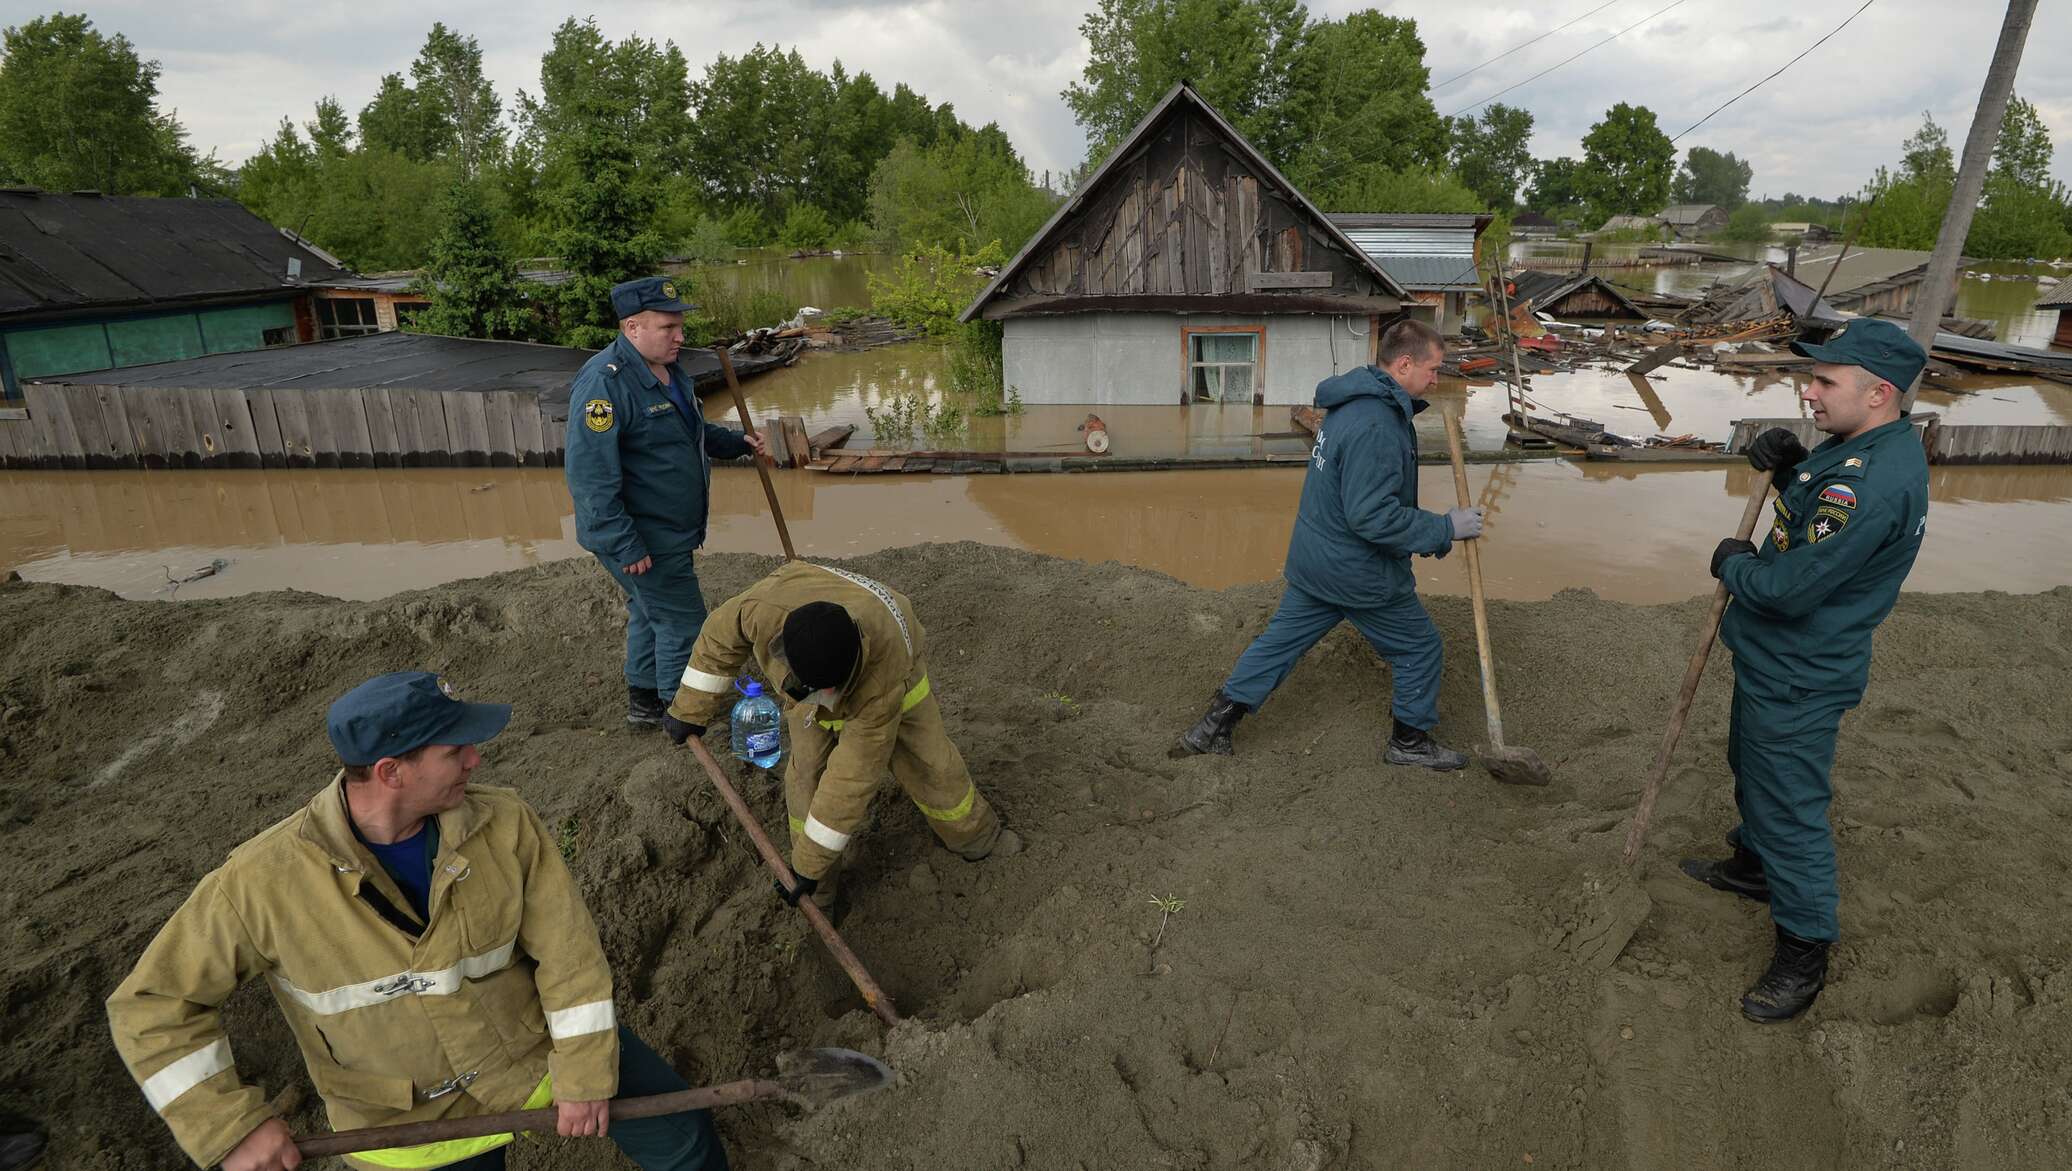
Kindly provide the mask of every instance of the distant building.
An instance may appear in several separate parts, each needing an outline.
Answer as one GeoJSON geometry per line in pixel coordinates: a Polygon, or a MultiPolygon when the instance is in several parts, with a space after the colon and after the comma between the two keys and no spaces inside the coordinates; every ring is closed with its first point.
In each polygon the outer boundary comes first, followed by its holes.
{"type": "Polygon", "coordinates": [[[1558,234],[1559,226],[1553,219],[1539,213],[1530,211],[1522,211],[1512,218],[1511,231],[1514,237],[1532,239],[1551,238],[1558,234]]]}
{"type": "Polygon", "coordinates": [[[311,286],[350,276],[335,259],[267,223],[233,200],[102,196],[93,192],[57,193],[19,187],[0,189],[0,398],[19,399],[24,380],[292,344],[321,336],[311,286]]]}
{"type": "Polygon", "coordinates": [[[1597,275],[1526,270],[1513,274],[1509,296],[1512,313],[1544,313],[1561,320],[1583,319],[1645,321],[1649,315],[1616,286],[1597,275]]]}
{"type": "Polygon", "coordinates": [[[1727,225],[1729,217],[1726,209],[1710,204],[1680,204],[1667,207],[1656,218],[1671,228],[1679,239],[1694,239],[1710,235],[1724,229],[1727,225]]]}
{"type": "MultiPolygon", "coordinates": [[[[1797,257],[1793,273],[1797,280],[1817,289],[1826,286],[1825,300],[1837,309],[1859,315],[1910,315],[1925,277],[1930,252],[1917,250],[1878,248],[1851,248],[1841,260],[1840,269],[1830,278],[1829,271],[1835,267],[1840,250],[1810,256],[1802,254],[1797,257]]],[[[1960,279],[1963,269],[1978,262],[1971,257],[1960,258],[1957,275],[1960,279]]],[[[1953,298],[1957,289],[1955,278],[1943,297],[1953,298]]]]}
{"type": "Polygon", "coordinates": [[[959,317],[1003,321],[1004,382],[1028,404],[1309,403],[1320,380],[1367,363],[1375,332],[1412,298],[1408,291],[1324,215],[1192,89],[1183,84],[1171,89],[959,317]]]}
{"type": "Polygon", "coordinates": [[[1619,214],[1611,217],[1598,229],[1598,233],[1608,233],[1624,231],[1638,231],[1659,235],[1663,225],[1657,217],[1627,214],[1619,214]]]}
{"type": "Polygon", "coordinates": [[[1773,222],[1769,226],[1772,232],[1785,242],[1816,243],[1829,242],[1833,237],[1833,232],[1826,225],[1800,221],[1773,222]]]}
{"type": "Polygon", "coordinates": [[[1464,321],[1467,295],[1479,289],[1479,239],[1494,217],[1489,214],[1441,214],[1403,213],[1333,214],[1326,217],[1412,295],[1405,311],[1447,333],[1455,332],[1464,321]]]}
{"type": "Polygon", "coordinates": [[[2035,304],[2038,310],[2056,310],[2058,315],[2057,328],[2050,344],[2054,347],[2072,348],[2072,279],[2059,282],[2052,290],[2043,294],[2035,304]]]}

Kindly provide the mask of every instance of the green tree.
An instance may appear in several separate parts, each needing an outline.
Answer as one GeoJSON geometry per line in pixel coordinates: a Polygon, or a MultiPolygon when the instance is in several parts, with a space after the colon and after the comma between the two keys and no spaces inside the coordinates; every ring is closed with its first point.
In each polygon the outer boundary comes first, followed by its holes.
{"type": "Polygon", "coordinates": [[[1726,226],[1718,235],[1721,240],[1742,242],[1767,242],[1773,237],[1769,219],[1761,206],[1756,204],[1744,204],[1733,211],[1726,226]]]}
{"type": "Polygon", "coordinates": [[[574,275],[557,289],[558,337],[562,344],[594,349],[608,345],[617,329],[609,302],[610,287],[620,282],[653,273],[665,252],[663,242],[653,227],[658,207],[659,187],[641,174],[640,153],[614,124],[614,112],[597,105],[594,97],[567,110],[571,128],[559,145],[564,165],[560,184],[547,194],[552,244],[562,264],[574,275]]]}
{"type": "Polygon", "coordinates": [[[616,134],[632,148],[642,173],[651,181],[689,169],[692,132],[688,63],[673,41],[660,44],[634,36],[613,44],[605,39],[594,20],[569,20],[559,27],[541,61],[541,89],[537,96],[521,91],[517,100],[522,136],[550,170],[559,164],[555,142],[589,137],[598,128],[616,134]]]}
{"type": "Polygon", "coordinates": [[[1584,183],[1582,163],[1572,158],[1562,157],[1539,162],[1535,167],[1532,180],[1526,196],[1526,205],[1534,210],[1549,214],[1581,210],[1588,202],[1589,197],[1584,183]]]}
{"type": "Polygon", "coordinates": [[[1673,198],[1676,203],[1716,205],[1731,212],[1744,204],[1752,177],[1752,165],[1729,152],[1723,153],[1704,147],[1693,147],[1688,152],[1684,164],[1678,169],[1673,182],[1673,198]]]}
{"type": "Polygon", "coordinates": [[[916,245],[931,245],[969,254],[994,241],[1010,252],[1018,249],[1054,210],[1053,199],[1030,183],[1029,172],[995,125],[977,132],[924,149],[909,140],[901,141],[878,167],[871,181],[870,216],[882,235],[903,250],[916,245]]]}
{"type": "Polygon", "coordinates": [[[2051,134],[2035,106],[2016,95],[2010,100],[1994,150],[1991,176],[2020,187],[2041,188],[2050,183],[2050,168],[2054,152],[2051,134]]]}
{"type": "Polygon", "coordinates": [[[1488,203],[1480,194],[1470,189],[1454,173],[1421,169],[1394,171],[1372,168],[1363,170],[1357,182],[1336,191],[1324,207],[1332,211],[1452,213],[1476,213],[1488,210],[1488,203]]]}
{"type": "Polygon", "coordinates": [[[212,156],[197,158],[175,116],[157,109],[159,63],[140,59],[125,36],[103,36],[86,16],[58,13],[0,32],[0,181],[32,184],[53,190],[93,189],[112,194],[181,195],[195,185],[217,190],[226,178],[212,156]]]}
{"type": "Polygon", "coordinates": [[[449,152],[464,179],[473,180],[500,154],[504,143],[501,101],[482,70],[482,53],[476,40],[448,29],[442,22],[435,22],[410,69],[416,92],[441,111],[450,128],[449,152]]]}
{"type": "Polygon", "coordinates": [[[1582,140],[1584,151],[1580,177],[1584,193],[1595,214],[1606,216],[1623,213],[1654,214],[1667,205],[1675,159],[1674,146],[1658,126],[1653,111],[1623,102],[1611,107],[1582,140]]]}
{"type": "Polygon", "coordinates": [[[1901,176],[1905,180],[1938,182],[1953,186],[1956,170],[1954,156],[1945,130],[1924,111],[1924,124],[1904,142],[1901,176]]]}
{"type": "Polygon", "coordinates": [[[1462,183],[1475,192],[1489,207],[1505,211],[1514,206],[1522,188],[1533,173],[1534,164],[1527,145],[1533,126],[1533,116],[1529,111],[1493,102],[1477,117],[1458,117],[1451,120],[1449,158],[1462,183]]]}
{"type": "Polygon", "coordinates": [[[801,202],[791,207],[779,231],[778,241],[781,246],[793,249],[817,250],[826,247],[834,232],[835,226],[826,213],[816,206],[801,202]]]}
{"type": "Polygon", "coordinates": [[[421,311],[410,327],[417,332],[476,338],[524,339],[531,335],[531,316],[524,304],[514,263],[497,238],[496,227],[481,190],[473,183],[465,181],[452,185],[441,205],[442,227],[432,246],[419,290],[429,295],[429,308],[421,311]]]}
{"type": "Polygon", "coordinates": [[[713,201],[729,206],[754,202],[773,215],[795,201],[817,202],[820,193],[814,190],[823,156],[832,149],[825,136],[837,98],[831,79],[809,67],[797,52],[760,44],[736,59],[721,54],[707,68],[703,79],[692,86],[691,99],[698,113],[692,129],[691,172],[700,179],[713,201]]]}
{"type": "Polygon", "coordinates": [[[438,95],[425,93],[407,83],[399,73],[391,73],[384,76],[375,96],[358,116],[359,138],[367,149],[392,152],[416,162],[426,162],[443,157],[451,150],[455,139],[453,122],[438,95]]]}

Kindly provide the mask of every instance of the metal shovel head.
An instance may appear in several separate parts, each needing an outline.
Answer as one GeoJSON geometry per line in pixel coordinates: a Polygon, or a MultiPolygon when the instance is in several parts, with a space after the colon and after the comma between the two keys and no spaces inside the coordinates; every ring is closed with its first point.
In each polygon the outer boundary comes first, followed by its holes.
{"type": "Polygon", "coordinates": [[[818,1108],[840,1098],[881,1089],[891,1085],[894,1072],[881,1061],[857,1051],[839,1048],[818,1048],[781,1054],[776,1061],[779,1073],[776,1080],[790,1098],[809,1108],[818,1108]]]}
{"type": "Polygon", "coordinates": [[[1546,786],[1553,780],[1551,768],[1531,749],[1513,746],[1487,748],[1482,755],[1482,764],[1501,783],[1517,785],[1546,786]]]}

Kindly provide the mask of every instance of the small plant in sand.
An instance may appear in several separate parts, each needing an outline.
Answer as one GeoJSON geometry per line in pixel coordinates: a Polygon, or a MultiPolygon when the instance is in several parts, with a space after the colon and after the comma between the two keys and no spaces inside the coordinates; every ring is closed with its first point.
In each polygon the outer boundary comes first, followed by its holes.
{"type": "Polygon", "coordinates": [[[1157,949],[1170,918],[1184,909],[1187,901],[1170,894],[1160,897],[1154,897],[1149,900],[1150,904],[1161,911],[1161,919],[1152,946],[1153,951],[1157,949]]]}
{"type": "Polygon", "coordinates": [[[561,819],[557,826],[557,834],[559,851],[565,862],[573,861],[579,851],[578,840],[580,829],[580,821],[576,815],[570,814],[561,819]]]}
{"type": "Polygon", "coordinates": [[[1078,705],[1071,696],[1061,691],[1052,691],[1045,694],[1044,698],[1068,712],[1076,713],[1078,705]]]}

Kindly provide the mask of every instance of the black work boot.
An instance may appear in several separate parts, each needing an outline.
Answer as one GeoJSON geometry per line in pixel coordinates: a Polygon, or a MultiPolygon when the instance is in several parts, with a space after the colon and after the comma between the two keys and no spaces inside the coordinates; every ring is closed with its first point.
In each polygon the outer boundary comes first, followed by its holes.
{"type": "Polygon", "coordinates": [[[1737,845],[1732,856],[1724,860],[1687,858],[1680,861],[1680,869],[1690,877],[1716,889],[1766,904],[1771,900],[1770,888],[1759,856],[1753,852],[1737,845]]]}
{"type": "Polygon", "coordinates": [[[42,1127],[30,1119],[0,1110],[0,1171],[19,1171],[37,1164],[43,1154],[46,1138],[42,1127]]]}
{"type": "Polygon", "coordinates": [[[1776,949],[1768,969],[1741,1001],[1742,1012],[1749,1020],[1765,1023],[1781,1022],[1794,1018],[1811,1006],[1824,986],[1830,943],[1823,941],[1806,940],[1791,934],[1780,927],[1777,931],[1776,949]]]}
{"type": "Polygon", "coordinates": [[[1466,754],[1443,746],[1423,730],[1410,727],[1399,722],[1388,741],[1384,756],[1386,762],[1393,765],[1425,767],[1437,771],[1451,771],[1463,768],[1470,762],[1466,754]]]}
{"type": "Polygon", "coordinates": [[[654,689],[628,685],[628,696],[627,723],[637,728],[659,728],[667,708],[654,689]]]}
{"type": "Polygon", "coordinates": [[[1249,706],[1230,699],[1219,690],[1202,719],[1182,735],[1178,743],[1168,754],[1173,757],[1210,753],[1229,756],[1234,754],[1232,732],[1239,720],[1251,710],[1249,706]]]}

